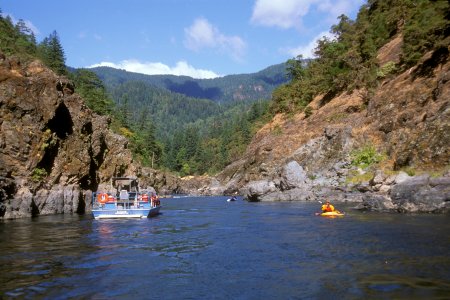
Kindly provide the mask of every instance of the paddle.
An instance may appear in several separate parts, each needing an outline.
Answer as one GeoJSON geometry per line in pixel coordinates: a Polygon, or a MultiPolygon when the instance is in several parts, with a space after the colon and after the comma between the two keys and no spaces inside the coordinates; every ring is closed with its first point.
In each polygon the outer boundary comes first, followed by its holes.
{"type": "MultiPolygon", "coordinates": [[[[321,212],[316,212],[315,215],[317,216],[321,215],[321,212]]],[[[317,201],[321,204],[323,204],[323,202],[319,200],[317,201]]]]}

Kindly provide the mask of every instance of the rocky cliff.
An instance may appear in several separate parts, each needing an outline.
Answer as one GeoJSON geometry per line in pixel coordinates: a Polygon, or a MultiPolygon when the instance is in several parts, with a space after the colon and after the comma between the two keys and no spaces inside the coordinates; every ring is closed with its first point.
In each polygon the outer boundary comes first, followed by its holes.
{"type": "MultiPolygon", "coordinates": [[[[327,197],[335,200],[360,202],[360,209],[407,211],[448,211],[450,207],[450,174],[449,170],[450,154],[450,77],[449,48],[443,47],[424,56],[418,65],[396,76],[385,76],[375,91],[357,90],[339,95],[330,99],[323,96],[316,97],[306,110],[308,114],[302,113],[292,116],[278,115],[257,133],[243,157],[226,168],[217,178],[221,188],[204,186],[198,190],[204,193],[220,191],[224,193],[241,193],[250,201],[300,200],[322,200],[327,197]],[[352,163],[352,154],[366,148],[375,149],[379,158],[376,164],[368,168],[362,168],[352,163]]],[[[381,66],[398,61],[402,40],[399,36],[381,49],[378,58],[381,66]]]]}
{"type": "Polygon", "coordinates": [[[142,168],[133,161],[131,153],[127,148],[127,139],[108,130],[109,118],[95,114],[85,105],[83,99],[74,92],[74,86],[67,78],[58,76],[38,62],[22,63],[19,59],[0,56],[0,217],[4,219],[59,213],[84,213],[90,211],[92,190],[106,189],[111,176],[142,176],[141,184],[158,188],[164,192],[177,189],[177,179],[169,175],[142,168]]]}

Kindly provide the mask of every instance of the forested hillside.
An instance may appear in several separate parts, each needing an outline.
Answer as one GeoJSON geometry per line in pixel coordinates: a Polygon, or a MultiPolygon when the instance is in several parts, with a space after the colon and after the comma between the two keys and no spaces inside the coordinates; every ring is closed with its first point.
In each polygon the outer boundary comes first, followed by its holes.
{"type": "Polygon", "coordinates": [[[253,102],[256,99],[270,99],[273,89],[282,84],[288,82],[289,78],[286,72],[286,64],[282,64],[274,65],[256,73],[248,74],[230,75],[213,79],[197,79],[185,76],[163,75],[148,75],[129,72],[108,67],[100,67],[89,69],[98,75],[108,89],[113,89],[122,84],[129,82],[141,82],[190,97],[197,98],[209,99],[219,103],[229,103],[235,101],[253,102]]]}
{"type": "MultiPolygon", "coordinates": [[[[288,80],[285,63],[269,67],[259,72],[252,74],[231,75],[214,79],[196,79],[184,76],[162,75],[146,75],[105,67],[94,68],[83,72],[95,72],[103,82],[119,113],[117,117],[122,125],[121,133],[131,138],[143,131],[151,131],[156,138],[158,145],[151,152],[138,155],[144,163],[159,167],[164,167],[183,175],[210,173],[218,172],[242,154],[256,129],[261,125],[261,121],[267,114],[269,102],[273,89],[288,80]],[[129,133],[123,128],[130,128],[133,132],[129,133]]],[[[135,147],[135,152],[139,153],[139,149],[135,147]]]]}
{"type": "MultiPolygon", "coordinates": [[[[402,0],[380,1],[371,0],[360,9],[357,19],[353,21],[344,15],[339,17],[339,22],[330,29],[336,38],[322,38],[315,49],[316,59],[304,60],[301,56],[291,59],[285,64],[276,65],[254,74],[232,75],[214,79],[200,80],[179,76],[150,76],[106,68],[84,69],[68,71],[65,62],[64,50],[55,31],[39,43],[22,20],[14,24],[9,18],[0,18],[1,50],[5,55],[16,55],[25,60],[38,58],[58,74],[69,76],[75,84],[75,91],[83,97],[90,108],[98,114],[111,116],[111,129],[128,138],[135,157],[145,165],[173,170],[182,175],[212,173],[219,171],[242,155],[256,131],[276,114],[285,113],[291,116],[303,112],[306,118],[315,113],[315,108],[309,104],[317,97],[321,96],[320,108],[338,95],[358,91],[365,103],[352,109],[359,112],[368,108],[377,89],[384,81],[415,65],[425,52],[434,49],[443,53],[448,50],[449,38],[449,5],[447,1],[418,1],[402,0]],[[393,39],[398,39],[400,46],[392,51],[399,54],[380,56],[380,49],[393,39]],[[285,68],[290,79],[285,75],[285,68]]],[[[337,116],[329,119],[341,118],[345,116],[337,116]]],[[[274,133],[281,131],[279,127],[274,133]]]]}
{"type": "MultiPolygon", "coordinates": [[[[238,193],[253,201],[314,201],[326,199],[360,202],[360,210],[404,212],[438,212],[449,211],[450,181],[450,71],[450,5],[448,1],[371,0],[361,7],[355,21],[343,15],[331,29],[336,37],[321,39],[315,49],[316,59],[305,62],[301,56],[288,61],[288,69],[294,79],[274,90],[270,110],[275,116],[257,132],[240,159],[227,166],[205,193],[238,193]]],[[[196,189],[206,185],[202,182],[196,189]]]]}
{"type": "MultiPolygon", "coordinates": [[[[160,88],[141,81],[127,81],[110,89],[109,93],[114,100],[118,112],[117,117],[120,121],[122,134],[132,139],[135,134],[151,130],[151,136],[155,136],[159,147],[154,148],[147,158],[143,152],[141,156],[143,162],[153,166],[164,167],[183,175],[213,173],[219,171],[243,152],[258,124],[257,122],[267,113],[269,100],[250,101],[246,102],[236,101],[226,104],[220,104],[208,99],[200,99],[189,97],[160,88]],[[127,132],[126,128],[130,128],[132,132],[127,132]]],[[[135,147],[135,153],[139,153],[139,149],[135,147]]]]}
{"type": "MultiPolygon", "coordinates": [[[[316,95],[323,94],[325,103],[343,91],[350,92],[357,89],[365,89],[365,101],[369,101],[380,82],[415,65],[426,51],[436,48],[448,48],[448,43],[450,10],[448,1],[408,0],[391,0],[383,1],[369,0],[367,4],[362,6],[355,21],[344,15],[339,16],[339,23],[331,27],[331,32],[335,35],[334,39],[324,38],[319,41],[315,51],[316,58],[306,63],[301,56],[288,61],[288,70],[293,79],[289,83],[276,89],[273,94],[272,113],[285,112],[292,113],[304,110],[316,95]],[[398,57],[389,53],[382,57],[378,57],[379,49],[396,36],[402,41],[401,53],[398,57]],[[389,59],[392,55],[397,59],[389,59]]],[[[308,115],[312,111],[304,111],[308,115]]]]}

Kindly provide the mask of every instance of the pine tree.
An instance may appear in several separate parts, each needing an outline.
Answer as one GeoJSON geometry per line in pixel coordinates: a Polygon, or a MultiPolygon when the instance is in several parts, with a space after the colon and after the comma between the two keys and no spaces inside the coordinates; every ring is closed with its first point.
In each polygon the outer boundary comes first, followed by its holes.
{"type": "Polygon", "coordinates": [[[95,73],[85,69],[79,69],[70,75],[75,84],[75,91],[82,96],[89,108],[101,115],[113,114],[115,106],[113,101],[112,101],[107,93],[105,88],[102,82],[95,73]]]}
{"type": "Polygon", "coordinates": [[[45,64],[58,74],[63,75],[67,74],[67,71],[65,63],[65,56],[64,51],[59,39],[57,32],[53,31],[54,32],[44,39],[38,46],[38,54],[45,64]]]}
{"type": "Polygon", "coordinates": [[[26,25],[22,19],[18,21],[16,25],[14,25],[12,20],[9,16],[3,17],[0,11],[0,49],[4,54],[9,55],[16,55],[22,58],[29,59],[35,57],[36,53],[36,42],[34,34],[26,25]]]}

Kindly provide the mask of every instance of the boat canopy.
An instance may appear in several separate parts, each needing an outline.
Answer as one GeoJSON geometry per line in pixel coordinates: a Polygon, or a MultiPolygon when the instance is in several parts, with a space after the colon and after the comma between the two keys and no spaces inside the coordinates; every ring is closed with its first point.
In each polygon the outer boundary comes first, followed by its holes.
{"type": "Polygon", "coordinates": [[[129,192],[139,192],[139,188],[138,179],[134,177],[113,177],[111,180],[111,184],[113,188],[117,189],[119,191],[125,190],[129,192]]]}

